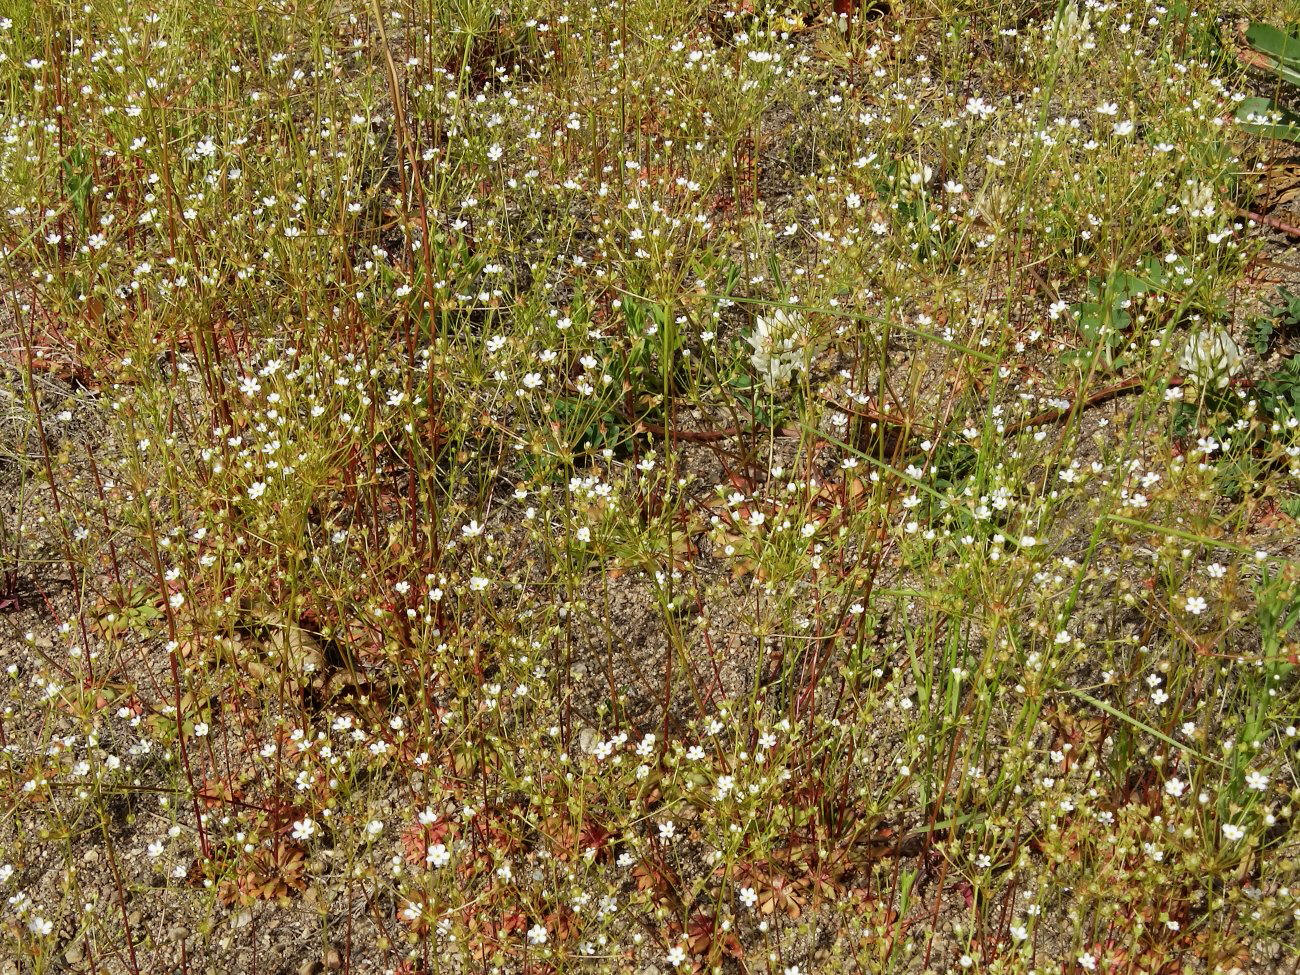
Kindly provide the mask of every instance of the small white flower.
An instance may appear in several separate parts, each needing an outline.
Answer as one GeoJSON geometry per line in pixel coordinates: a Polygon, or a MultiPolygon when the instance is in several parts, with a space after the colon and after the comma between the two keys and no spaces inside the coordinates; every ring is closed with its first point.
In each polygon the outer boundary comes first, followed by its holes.
{"type": "Polygon", "coordinates": [[[450,861],[451,857],[450,853],[444,844],[440,843],[436,843],[429,847],[426,854],[426,862],[436,868],[441,868],[446,866],[450,861]]]}
{"type": "Polygon", "coordinates": [[[317,827],[313,820],[309,817],[304,817],[304,819],[294,822],[292,828],[292,835],[294,839],[301,841],[307,841],[316,832],[317,827]]]}

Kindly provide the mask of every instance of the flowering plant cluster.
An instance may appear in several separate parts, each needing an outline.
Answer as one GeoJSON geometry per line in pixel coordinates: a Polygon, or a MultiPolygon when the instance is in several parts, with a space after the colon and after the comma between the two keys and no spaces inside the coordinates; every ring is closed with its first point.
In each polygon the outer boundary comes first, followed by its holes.
{"type": "Polygon", "coordinates": [[[0,18],[0,147],[4,304],[0,317],[0,778],[0,958],[27,972],[750,973],[979,972],[1037,975],[1279,969],[1292,959],[1300,904],[1296,762],[1300,701],[1300,401],[1296,337],[1283,327],[1247,341],[1244,312],[1272,301],[1259,269],[1290,266],[1244,192],[1280,178],[1232,119],[1252,80],[1223,50],[1236,8],[1126,0],[983,6],[940,0],[923,17],[897,4],[794,9],[745,3],[433,3],[57,4],[12,0],[0,18]]]}

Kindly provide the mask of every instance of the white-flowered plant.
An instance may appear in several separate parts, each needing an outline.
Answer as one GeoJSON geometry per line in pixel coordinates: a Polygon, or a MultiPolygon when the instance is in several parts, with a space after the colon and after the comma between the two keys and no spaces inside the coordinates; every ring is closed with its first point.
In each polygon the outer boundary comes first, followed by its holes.
{"type": "Polygon", "coordinates": [[[1241,372],[1243,365],[1240,348],[1225,330],[1220,327],[1210,327],[1196,332],[1189,336],[1179,360],[1179,367],[1184,373],[1187,379],[1203,387],[1223,389],[1241,372]]]}
{"type": "Polygon", "coordinates": [[[1092,28],[1090,12],[1081,12],[1081,6],[1072,0],[1068,0],[1054,23],[1056,48],[1063,57],[1073,57],[1085,51],[1092,50],[1095,45],[1092,28]]]}
{"type": "MultiPolygon", "coordinates": [[[[1083,0],[981,5],[938,0],[923,18],[864,4],[655,3],[205,4],[176,5],[9,0],[0,19],[0,169],[4,310],[0,315],[0,829],[0,971],[246,969],[267,960],[251,943],[294,946],[293,965],[389,972],[706,972],[1050,975],[1275,966],[1292,952],[1300,901],[1295,658],[1300,431],[1284,373],[1242,379],[1242,352],[1225,329],[1182,312],[1276,302],[1253,272],[1284,249],[1229,194],[1255,167],[1233,119],[1262,81],[1207,53],[1235,11],[1228,0],[1083,0]]],[[[1297,351],[1279,307],[1271,347],[1297,351]]]]}
{"type": "Polygon", "coordinates": [[[777,309],[767,315],[757,316],[754,331],[745,338],[753,351],[748,360],[766,389],[770,393],[780,392],[789,383],[795,371],[805,368],[806,338],[804,319],[798,312],[777,309]]]}

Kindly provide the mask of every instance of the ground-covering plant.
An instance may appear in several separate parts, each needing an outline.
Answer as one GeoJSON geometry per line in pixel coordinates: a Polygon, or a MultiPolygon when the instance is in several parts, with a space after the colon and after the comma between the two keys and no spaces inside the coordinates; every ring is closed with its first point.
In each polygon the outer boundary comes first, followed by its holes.
{"type": "MultiPolygon", "coordinates": [[[[1232,6],[1135,1],[777,5],[692,1],[169,4],[12,2],[0,22],[4,378],[0,470],[0,639],[6,672],[0,731],[0,958],[5,971],[766,972],[1230,972],[1290,970],[1300,950],[1296,754],[1300,625],[1300,374],[1287,219],[1260,211],[1285,160],[1240,111],[1262,88],[1232,6]]],[[[1293,23],[1281,2],[1243,12],[1263,23],[1293,23]]]]}

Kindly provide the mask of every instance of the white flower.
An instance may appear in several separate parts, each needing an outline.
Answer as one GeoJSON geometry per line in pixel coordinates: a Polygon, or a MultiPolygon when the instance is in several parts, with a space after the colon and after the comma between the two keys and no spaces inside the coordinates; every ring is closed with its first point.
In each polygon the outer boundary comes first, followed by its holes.
{"type": "Polygon", "coordinates": [[[742,887],[739,892],[739,897],[743,905],[748,908],[752,908],[758,903],[758,896],[754,888],[750,887],[742,887]]]}
{"type": "Polygon", "coordinates": [[[1192,217],[1209,217],[1214,215],[1216,211],[1213,185],[1192,180],[1186,183],[1180,195],[1180,203],[1189,210],[1192,217]]]}
{"type": "Polygon", "coordinates": [[[292,830],[292,835],[294,839],[301,841],[307,841],[316,831],[316,825],[310,817],[305,817],[304,819],[293,823],[292,830]]]}
{"type": "Polygon", "coordinates": [[[1087,50],[1094,47],[1091,31],[1090,17],[1087,13],[1080,15],[1079,6],[1072,2],[1066,4],[1054,23],[1056,46],[1062,54],[1067,56],[1075,54],[1080,50],[1087,50]]]}
{"type": "Polygon", "coordinates": [[[804,337],[802,317],[796,312],[777,309],[769,316],[757,316],[754,330],[746,339],[753,350],[749,360],[756,373],[762,378],[766,389],[770,392],[775,392],[789,381],[792,374],[796,369],[804,368],[804,359],[800,346],[804,337]]]}
{"type": "Polygon", "coordinates": [[[1164,787],[1164,791],[1170,796],[1174,798],[1178,798],[1182,796],[1186,788],[1186,784],[1180,778],[1174,777],[1166,781],[1164,787]]]}
{"type": "Polygon", "coordinates": [[[1212,328],[1199,331],[1190,336],[1179,360],[1179,368],[1186,374],[1188,379],[1203,385],[1212,385],[1219,389],[1225,388],[1233,377],[1242,371],[1242,359],[1239,347],[1222,328],[1212,328]]]}
{"type": "Polygon", "coordinates": [[[1270,780],[1266,775],[1256,771],[1252,771],[1246,777],[1245,781],[1247,786],[1251,789],[1262,792],[1266,790],[1270,780]]]}
{"type": "Polygon", "coordinates": [[[528,940],[533,944],[538,945],[544,944],[548,939],[547,929],[539,923],[531,927],[527,933],[528,940]]]}
{"type": "Polygon", "coordinates": [[[254,500],[262,496],[265,492],[266,488],[266,483],[259,481],[255,481],[249,487],[247,493],[249,498],[254,500]]]}
{"type": "Polygon", "coordinates": [[[665,954],[665,961],[671,966],[676,967],[682,965],[686,960],[686,952],[681,946],[674,946],[665,954]]]}
{"type": "Polygon", "coordinates": [[[1222,830],[1225,839],[1234,842],[1240,841],[1245,835],[1245,830],[1241,827],[1235,824],[1229,823],[1223,823],[1222,830]]]}
{"type": "Polygon", "coordinates": [[[426,854],[426,862],[436,868],[441,868],[445,866],[449,863],[451,858],[450,853],[444,844],[440,843],[436,843],[429,847],[426,854]]]}

